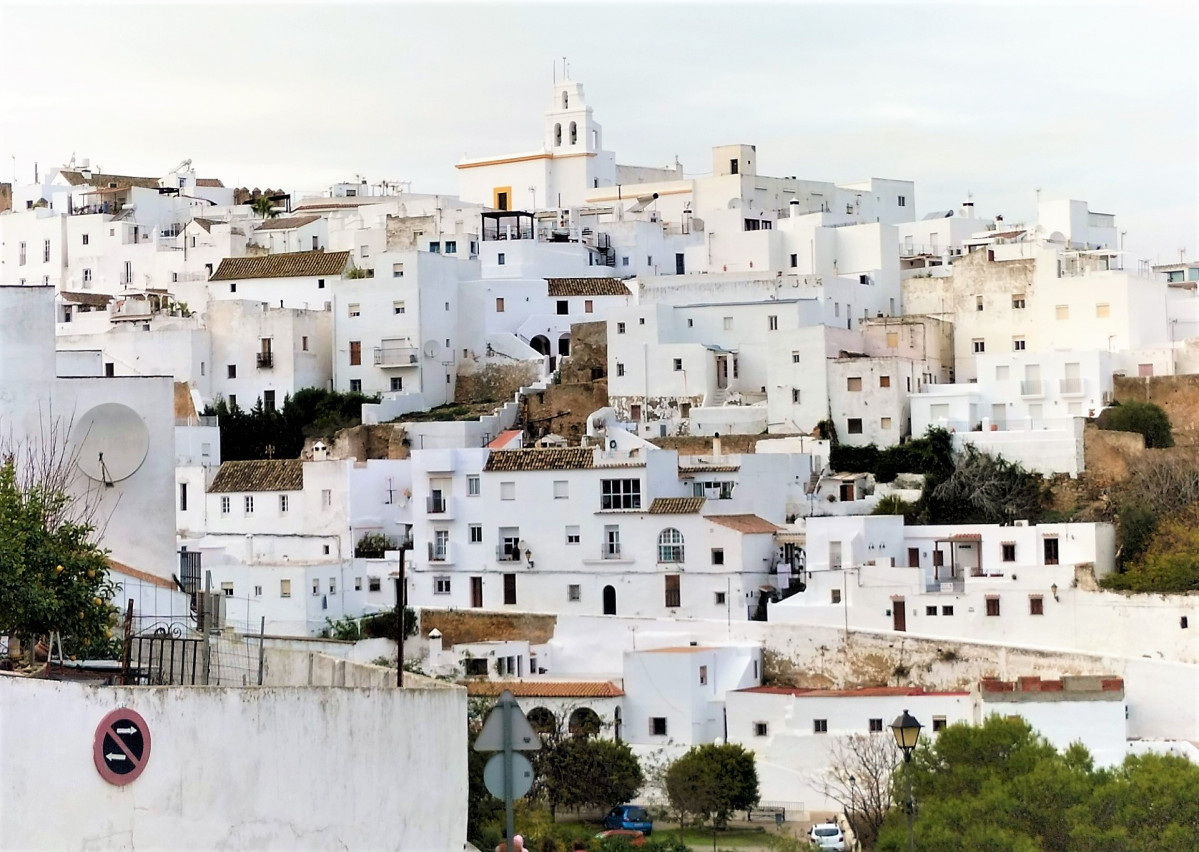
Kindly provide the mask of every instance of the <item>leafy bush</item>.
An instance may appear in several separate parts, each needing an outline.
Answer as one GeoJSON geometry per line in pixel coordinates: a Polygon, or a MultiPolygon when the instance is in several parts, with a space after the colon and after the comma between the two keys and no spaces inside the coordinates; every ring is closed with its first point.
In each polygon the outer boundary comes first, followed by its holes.
{"type": "Polygon", "coordinates": [[[396,544],[392,538],[384,534],[375,532],[368,532],[359,539],[355,546],[354,557],[359,558],[371,558],[376,559],[384,557],[386,551],[396,549],[396,544]]]}
{"type": "Polygon", "coordinates": [[[895,494],[891,494],[880,499],[872,512],[873,515],[903,515],[908,522],[914,519],[916,514],[916,504],[905,500],[895,494]]]}
{"type": "Polygon", "coordinates": [[[861,447],[852,447],[838,444],[833,447],[830,454],[830,467],[837,472],[868,472],[874,474],[876,481],[883,483],[893,482],[899,473],[913,473],[944,477],[953,470],[952,436],[944,429],[930,428],[924,437],[910,440],[881,450],[872,444],[861,447]]]}
{"type": "Polygon", "coordinates": [[[1129,564],[1124,572],[1105,576],[1101,582],[1106,588],[1146,593],[1179,594],[1199,590],[1199,504],[1180,515],[1162,522],[1148,539],[1148,545],[1143,554],[1129,564]]]}
{"type": "Polygon", "coordinates": [[[1155,404],[1147,402],[1131,401],[1117,404],[1103,410],[1097,420],[1099,429],[1140,433],[1144,438],[1146,448],[1168,448],[1174,446],[1169,418],[1163,409],[1155,404]]]}
{"type": "MultiPolygon", "coordinates": [[[[396,610],[394,608],[385,612],[363,618],[360,623],[362,638],[386,638],[398,642],[398,630],[396,610]]],[[[406,607],[404,613],[404,637],[409,638],[417,634],[418,628],[418,621],[415,610],[411,607],[406,607]]]]}
{"type": "Polygon", "coordinates": [[[219,419],[222,457],[226,460],[281,458],[298,458],[306,438],[320,438],[331,440],[338,430],[358,425],[361,421],[362,404],[377,402],[379,397],[355,393],[342,393],[315,388],[306,388],[284,398],[281,408],[267,410],[260,399],[247,411],[220,398],[202,413],[207,416],[216,415],[219,419]]]}

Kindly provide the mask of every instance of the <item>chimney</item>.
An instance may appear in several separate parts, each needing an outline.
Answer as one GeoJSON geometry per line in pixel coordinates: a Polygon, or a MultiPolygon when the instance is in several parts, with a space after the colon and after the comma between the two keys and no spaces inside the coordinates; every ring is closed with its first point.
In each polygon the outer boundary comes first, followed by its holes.
{"type": "Polygon", "coordinates": [[[719,459],[722,455],[722,447],[720,435],[719,433],[715,433],[712,442],[712,454],[714,459],[719,459]]]}
{"type": "Polygon", "coordinates": [[[963,203],[961,213],[963,217],[974,219],[974,204],[971,197],[969,195],[963,203]]]}
{"type": "Polygon", "coordinates": [[[436,666],[443,651],[442,634],[438,629],[434,628],[428,635],[429,651],[429,659],[431,664],[436,666]]]}

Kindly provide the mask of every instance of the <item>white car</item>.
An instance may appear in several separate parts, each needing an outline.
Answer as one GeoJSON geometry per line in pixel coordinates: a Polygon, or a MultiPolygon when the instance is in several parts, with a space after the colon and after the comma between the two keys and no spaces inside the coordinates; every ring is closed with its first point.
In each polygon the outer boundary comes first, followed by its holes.
{"type": "Polygon", "coordinates": [[[842,829],[834,822],[814,824],[808,832],[808,839],[815,848],[822,850],[833,850],[833,852],[844,852],[847,848],[844,835],[842,829]]]}

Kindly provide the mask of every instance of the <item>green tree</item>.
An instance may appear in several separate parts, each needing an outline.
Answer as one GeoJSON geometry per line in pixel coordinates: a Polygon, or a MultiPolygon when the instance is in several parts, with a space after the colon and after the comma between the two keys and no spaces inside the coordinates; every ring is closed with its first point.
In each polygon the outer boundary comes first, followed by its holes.
{"type": "Polygon", "coordinates": [[[553,815],[559,807],[607,809],[634,798],[645,783],[640,764],[627,743],[586,736],[566,736],[547,743],[543,741],[543,751],[536,753],[536,766],[542,794],[553,815]]]}
{"type": "Polygon", "coordinates": [[[260,399],[247,411],[220,398],[202,414],[219,416],[222,457],[226,460],[236,460],[298,457],[307,438],[332,439],[338,430],[358,425],[361,421],[361,408],[364,403],[377,402],[379,398],[354,392],[343,393],[315,388],[306,388],[284,398],[281,408],[267,410],[260,399]]]}
{"type": "Polygon", "coordinates": [[[250,205],[255,214],[264,219],[275,218],[279,215],[274,208],[273,202],[267,195],[263,194],[253,198],[250,205]]]}
{"type": "Polygon", "coordinates": [[[16,459],[11,455],[0,464],[0,632],[16,636],[31,644],[55,631],[61,635],[65,653],[80,656],[116,656],[111,634],[118,613],[110,602],[118,586],[110,580],[106,554],[94,541],[95,527],[70,509],[76,500],[53,476],[39,480],[18,470],[16,459]]]}
{"type": "Polygon", "coordinates": [[[1042,478],[1037,474],[1025,470],[1021,465],[979,450],[970,444],[956,458],[952,473],[943,479],[933,475],[927,477],[919,505],[920,520],[936,524],[967,523],[1010,524],[1015,520],[1024,519],[1036,523],[1044,512],[1046,489],[1042,478]]]}
{"type": "Polygon", "coordinates": [[[1106,588],[1148,593],[1179,594],[1199,590],[1199,503],[1184,512],[1161,523],[1149,538],[1149,543],[1143,554],[1127,565],[1122,573],[1112,574],[1103,578],[1102,583],[1106,588]]]}
{"type": "Polygon", "coordinates": [[[737,744],[707,744],[694,747],[672,763],[665,773],[666,793],[671,806],[680,815],[680,823],[685,823],[687,814],[712,820],[715,827],[724,827],[732,811],[750,809],[759,801],[759,787],[754,755],[737,744]]]}
{"type": "Polygon", "coordinates": [[[1098,428],[1106,430],[1140,433],[1144,438],[1146,448],[1168,448],[1174,446],[1170,421],[1165,411],[1155,403],[1134,401],[1116,404],[1103,410],[1097,420],[1098,428]]]}
{"type": "Polygon", "coordinates": [[[910,522],[915,519],[916,509],[916,504],[905,500],[895,494],[890,494],[880,499],[872,512],[873,515],[902,515],[910,522]]]}

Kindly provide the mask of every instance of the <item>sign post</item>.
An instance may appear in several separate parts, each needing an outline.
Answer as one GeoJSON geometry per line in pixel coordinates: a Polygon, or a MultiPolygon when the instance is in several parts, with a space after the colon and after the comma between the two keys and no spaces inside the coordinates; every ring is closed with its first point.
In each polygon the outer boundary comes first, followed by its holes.
{"type": "Polygon", "coordinates": [[[150,731],[144,719],[136,712],[126,707],[107,713],[96,728],[93,747],[94,762],[101,777],[109,783],[118,786],[129,784],[141,774],[150,755],[151,745],[150,731]]]}
{"type": "Polygon", "coordinates": [[[533,730],[510,690],[503,690],[496,705],[486,718],[474,745],[475,751],[498,751],[485,765],[484,778],[488,791],[505,802],[506,849],[511,852],[514,833],[514,799],[529,793],[533,779],[533,769],[529,759],[515,752],[536,751],[541,748],[540,738],[533,730]]]}

